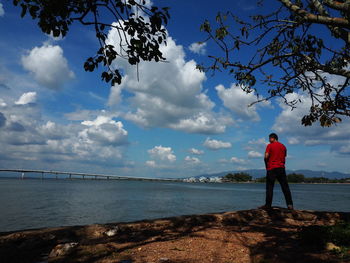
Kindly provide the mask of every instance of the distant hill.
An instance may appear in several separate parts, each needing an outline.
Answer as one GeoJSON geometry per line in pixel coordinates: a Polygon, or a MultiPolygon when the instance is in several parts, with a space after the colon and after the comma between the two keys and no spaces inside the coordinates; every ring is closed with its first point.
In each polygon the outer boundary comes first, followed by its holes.
{"type": "MultiPolygon", "coordinates": [[[[306,177],[324,177],[332,179],[350,178],[350,174],[347,174],[339,172],[314,171],[312,170],[286,170],[287,174],[294,173],[298,173],[302,174],[306,177]]],[[[195,176],[194,175],[195,178],[204,177],[216,177],[216,176],[220,177],[225,175],[229,173],[245,172],[252,176],[253,178],[257,178],[262,177],[266,175],[266,171],[263,169],[247,169],[249,170],[239,171],[226,171],[217,173],[207,174],[203,174],[195,176]]]]}

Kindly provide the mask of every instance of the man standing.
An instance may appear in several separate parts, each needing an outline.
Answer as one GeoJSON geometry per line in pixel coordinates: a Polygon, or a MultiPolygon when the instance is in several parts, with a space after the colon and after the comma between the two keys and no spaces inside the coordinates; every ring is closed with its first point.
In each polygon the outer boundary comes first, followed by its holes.
{"type": "Polygon", "coordinates": [[[266,181],[266,200],[265,205],[259,208],[270,209],[272,205],[273,193],[275,178],[279,181],[285,198],[288,209],[293,210],[293,203],[292,198],[287,179],[285,168],[285,160],[287,153],[287,149],[283,144],[278,141],[278,135],[272,132],[269,136],[269,140],[270,144],[267,145],[264,158],[266,170],[267,170],[266,181]]]}

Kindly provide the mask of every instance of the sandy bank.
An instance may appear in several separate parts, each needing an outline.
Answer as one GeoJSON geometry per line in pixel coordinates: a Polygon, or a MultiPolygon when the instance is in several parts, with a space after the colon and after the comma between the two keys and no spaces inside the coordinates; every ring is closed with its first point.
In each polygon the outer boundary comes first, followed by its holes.
{"type": "Polygon", "coordinates": [[[275,208],[269,212],[259,209],[215,214],[193,215],[127,223],[64,227],[4,233],[0,233],[0,263],[53,262],[86,262],[115,263],[146,263],[171,262],[175,263],[210,262],[225,263],[262,262],[341,262],[337,256],[324,250],[316,250],[307,244],[301,244],[297,234],[302,227],[313,225],[330,225],[340,221],[350,221],[350,213],[303,211],[290,211],[280,208],[275,208]]]}

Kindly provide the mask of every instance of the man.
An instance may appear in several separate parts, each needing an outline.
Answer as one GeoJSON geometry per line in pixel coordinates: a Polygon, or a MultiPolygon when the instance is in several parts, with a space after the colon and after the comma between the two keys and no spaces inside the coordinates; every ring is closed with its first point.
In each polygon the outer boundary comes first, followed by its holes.
{"type": "Polygon", "coordinates": [[[272,205],[273,193],[274,184],[276,179],[278,180],[281,186],[286,202],[288,209],[293,210],[293,203],[292,198],[287,179],[285,168],[285,160],[287,153],[287,149],[283,144],[278,141],[278,135],[272,132],[269,136],[269,140],[270,144],[267,145],[264,158],[266,170],[267,170],[266,181],[266,200],[265,205],[259,208],[266,209],[270,209],[272,205]]]}

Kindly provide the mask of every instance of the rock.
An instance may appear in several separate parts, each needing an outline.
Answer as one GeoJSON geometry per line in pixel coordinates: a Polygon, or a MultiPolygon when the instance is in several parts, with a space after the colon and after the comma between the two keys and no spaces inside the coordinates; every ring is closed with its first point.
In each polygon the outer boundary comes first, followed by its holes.
{"type": "Polygon", "coordinates": [[[285,218],[290,219],[294,219],[294,217],[293,212],[287,211],[289,212],[284,214],[285,218]]]}
{"type": "Polygon", "coordinates": [[[79,244],[75,242],[70,242],[72,243],[59,244],[54,247],[51,251],[49,255],[49,258],[56,257],[60,256],[65,255],[71,252],[73,248],[74,248],[79,244]]]}
{"type": "Polygon", "coordinates": [[[341,249],[340,247],[330,242],[329,242],[327,243],[326,244],[326,250],[331,251],[335,251],[333,250],[337,251],[340,251],[341,249]]]}
{"type": "Polygon", "coordinates": [[[298,225],[298,221],[297,223],[294,219],[288,218],[286,218],[285,221],[287,224],[292,225],[298,225]]]}
{"type": "Polygon", "coordinates": [[[105,236],[106,235],[109,237],[113,237],[114,236],[118,233],[119,229],[120,228],[116,227],[114,228],[109,230],[105,232],[105,236]]]}
{"type": "Polygon", "coordinates": [[[88,226],[88,227],[85,232],[87,237],[94,239],[95,238],[103,238],[101,237],[105,236],[105,232],[111,228],[106,228],[105,226],[94,224],[95,225],[88,226]]]}
{"type": "Polygon", "coordinates": [[[48,235],[43,235],[42,239],[43,237],[43,240],[50,241],[55,239],[57,237],[55,235],[51,234],[46,234],[48,235]]]}
{"type": "Polygon", "coordinates": [[[302,220],[309,221],[313,221],[317,219],[317,216],[311,213],[309,213],[305,212],[298,215],[301,217],[298,217],[302,220]]]}
{"type": "Polygon", "coordinates": [[[166,262],[170,262],[170,259],[168,258],[162,257],[164,258],[160,258],[159,261],[161,263],[166,262]]]}

